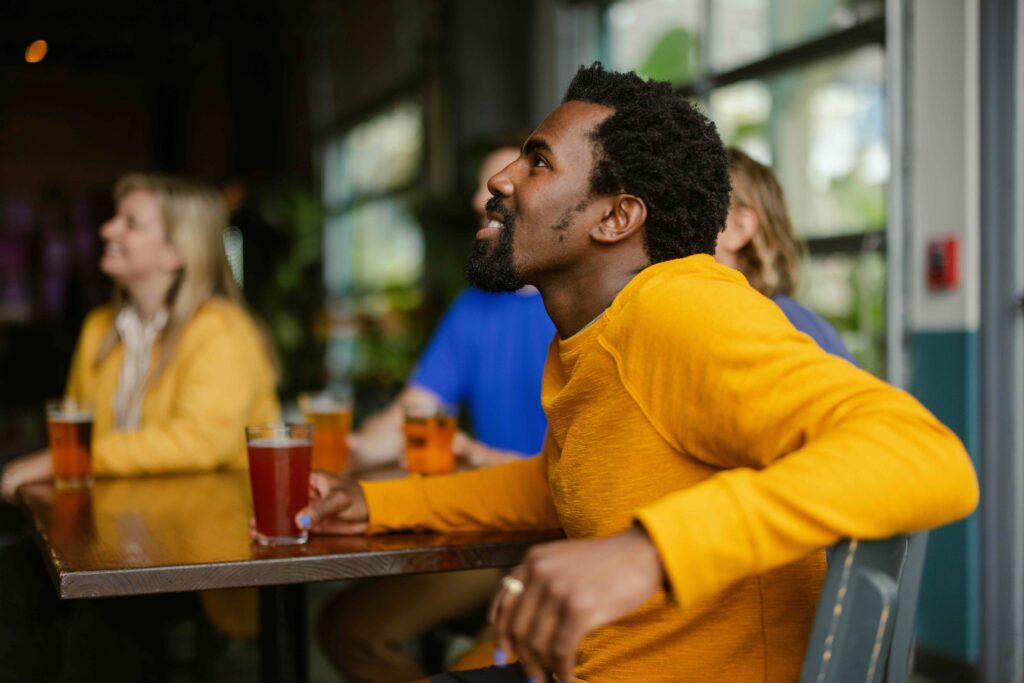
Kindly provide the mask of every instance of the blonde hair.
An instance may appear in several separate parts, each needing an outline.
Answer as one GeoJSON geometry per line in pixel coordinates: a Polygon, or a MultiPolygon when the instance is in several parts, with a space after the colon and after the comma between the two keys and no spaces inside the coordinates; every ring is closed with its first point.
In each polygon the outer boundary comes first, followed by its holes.
{"type": "Polygon", "coordinates": [[[766,296],[791,295],[797,289],[799,261],[803,251],[803,245],[794,234],[786,206],[784,194],[773,171],[768,167],[754,160],[739,149],[729,148],[728,153],[732,190],[732,207],[744,207],[754,212],[759,222],[759,228],[751,239],[737,254],[740,268],[752,286],[766,296]]]}
{"type": "MultiPolygon", "coordinates": [[[[151,193],[157,201],[163,220],[167,241],[177,249],[183,264],[167,294],[168,321],[159,335],[160,353],[158,361],[146,381],[155,381],[170,361],[184,330],[202,304],[215,297],[220,297],[246,310],[244,299],[234,280],[224,249],[223,235],[228,225],[227,208],[218,192],[212,187],[193,179],[157,174],[130,173],[120,177],[115,186],[113,195],[116,206],[129,193],[140,190],[151,193]]],[[[94,364],[99,365],[117,346],[119,339],[116,329],[112,326],[98,347],[94,364]]],[[[128,293],[115,284],[113,302],[115,311],[120,309],[128,299],[128,293]]],[[[274,355],[268,341],[264,338],[272,363],[274,355]]]]}

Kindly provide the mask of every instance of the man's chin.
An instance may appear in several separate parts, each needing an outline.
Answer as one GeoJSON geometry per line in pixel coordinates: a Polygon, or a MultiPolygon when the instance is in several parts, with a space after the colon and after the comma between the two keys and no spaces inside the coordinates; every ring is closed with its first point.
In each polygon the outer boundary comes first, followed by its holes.
{"type": "Polygon", "coordinates": [[[491,292],[514,292],[521,288],[523,284],[514,268],[507,264],[495,263],[493,257],[481,255],[475,249],[466,267],[466,276],[470,285],[479,289],[491,292]]]}
{"type": "Polygon", "coordinates": [[[477,276],[467,271],[467,279],[470,285],[474,287],[485,291],[497,293],[514,292],[522,288],[523,284],[519,279],[512,277],[505,278],[489,275],[477,276]]]}

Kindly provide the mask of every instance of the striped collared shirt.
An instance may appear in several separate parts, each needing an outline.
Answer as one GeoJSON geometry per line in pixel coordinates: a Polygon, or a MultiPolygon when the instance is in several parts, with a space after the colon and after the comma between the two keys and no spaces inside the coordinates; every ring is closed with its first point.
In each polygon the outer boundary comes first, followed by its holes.
{"type": "Polygon", "coordinates": [[[115,428],[119,430],[136,430],[140,422],[142,405],[147,374],[149,369],[152,348],[157,336],[166,324],[168,317],[167,309],[161,309],[150,321],[142,321],[135,306],[124,306],[115,318],[115,327],[125,348],[115,401],[115,428]]]}

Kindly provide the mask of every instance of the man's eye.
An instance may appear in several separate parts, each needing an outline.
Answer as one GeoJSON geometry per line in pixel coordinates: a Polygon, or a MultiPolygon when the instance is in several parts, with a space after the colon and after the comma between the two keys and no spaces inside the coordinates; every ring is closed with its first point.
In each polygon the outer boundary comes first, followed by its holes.
{"type": "Polygon", "coordinates": [[[540,167],[549,168],[550,166],[545,158],[539,155],[535,154],[533,158],[533,165],[536,167],[540,167]]]}

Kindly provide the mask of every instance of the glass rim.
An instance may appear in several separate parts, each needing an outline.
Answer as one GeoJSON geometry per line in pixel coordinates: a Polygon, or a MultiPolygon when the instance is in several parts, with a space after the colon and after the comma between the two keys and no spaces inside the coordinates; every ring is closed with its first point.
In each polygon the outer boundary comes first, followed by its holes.
{"type": "Polygon", "coordinates": [[[93,419],[94,412],[91,403],[77,401],[73,398],[69,397],[47,399],[45,402],[45,412],[48,417],[55,416],[65,416],[79,418],[83,421],[93,419]]]}
{"type": "Polygon", "coordinates": [[[311,442],[314,426],[306,422],[273,422],[245,426],[245,433],[247,441],[278,438],[297,439],[311,442]],[[293,433],[298,431],[300,434],[293,433]]]}
{"type": "Polygon", "coordinates": [[[345,392],[329,390],[299,392],[296,400],[301,411],[313,413],[325,413],[342,412],[353,409],[353,401],[351,392],[345,392]]]}

